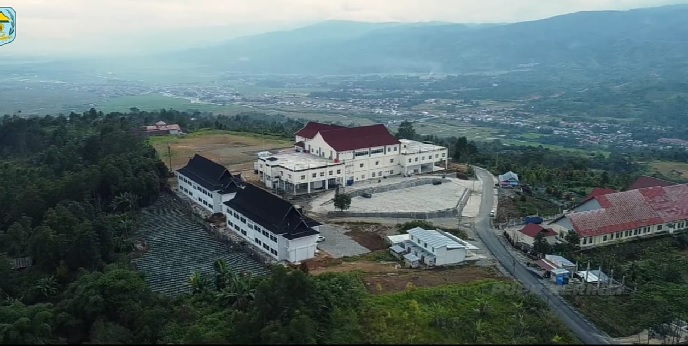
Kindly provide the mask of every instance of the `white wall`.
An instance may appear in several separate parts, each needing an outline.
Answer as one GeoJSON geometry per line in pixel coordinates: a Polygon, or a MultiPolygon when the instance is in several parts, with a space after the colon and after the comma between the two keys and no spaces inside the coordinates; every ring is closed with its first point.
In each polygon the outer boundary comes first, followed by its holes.
{"type": "Polygon", "coordinates": [[[175,172],[177,176],[178,186],[180,191],[186,196],[193,200],[195,203],[212,212],[214,212],[214,205],[213,192],[211,192],[197,184],[190,179],[179,172],[175,172]]]}
{"type": "Polygon", "coordinates": [[[248,218],[229,207],[225,206],[225,213],[227,220],[227,226],[248,242],[259,248],[264,253],[279,261],[288,261],[293,263],[298,262],[315,257],[315,252],[317,241],[317,235],[299,238],[293,240],[289,240],[280,235],[276,235],[248,218]],[[242,216],[245,220],[245,222],[241,220],[242,216]],[[238,216],[235,216],[235,211],[238,216]]]}
{"type": "Polygon", "coordinates": [[[436,261],[436,265],[446,265],[460,263],[464,261],[466,256],[466,248],[447,249],[445,246],[440,248],[435,248],[436,261]]]}

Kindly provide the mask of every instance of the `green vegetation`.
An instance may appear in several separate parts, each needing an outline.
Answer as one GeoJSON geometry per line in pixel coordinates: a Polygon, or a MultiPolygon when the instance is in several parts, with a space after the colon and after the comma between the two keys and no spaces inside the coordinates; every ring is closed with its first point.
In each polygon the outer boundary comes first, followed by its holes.
{"type": "Polygon", "coordinates": [[[338,194],[334,197],[334,204],[335,208],[340,210],[341,211],[348,210],[351,204],[351,196],[350,196],[346,194],[340,194],[342,193],[338,194]]]}
{"type": "Polygon", "coordinates": [[[222,261],[215,262],[215,273],[209,277],[195,272],[188,280],[194,293],[173,299],[152,293],[143,276],[129,266],[134,236],[141,219],[140,208],[155,202],[168,173],[147,140],[134,134],[138,126],[159,120],[189,124],[191,129],[218,128],[235,125],[243,131],[254,130],[280,136],[296,125],[287,120],[278,123],[250,117],[199,118],[191,124],[188,120],[193,115],[170,110],[155,112],[133,110],[130,114],[112,113],[106,115],[93,109],[87,113],[56,117],[33,118],[3,117],[0,128],[0,249],[0,344],[31,343],[124,343],[379,343],[427,342],[492,343],[566,343],[574,340],[541,301],[531,295],[515,295],[501,283],[492,282],[418,290],[408,287],[408,292],[392,295],[369,295],[360,277],[354,274],[330,273],[310,277],[305,271],[275,266],[268,277],[257,277],[235,271],[222,261]],[[32,257],[31,266],[18,270],[12,269],[13,259],[32,257]]]}
{"type": "Polygon", "coordinates": [[[686,251],[688,247],[688,235],[682,234],[677,236],[622,243],[588,251],[572,254],[571,259],[578,262],[583,269],[589,261],[592,269],[596,269],[600,266],[607,275],[613,275],[614,279],[620,281],[624,279],[626,284],[635,291],[626,296],[565,296],[597,325],[614,337],[629,336],[676,319],[688,320],[688,257],[686,251]]]}

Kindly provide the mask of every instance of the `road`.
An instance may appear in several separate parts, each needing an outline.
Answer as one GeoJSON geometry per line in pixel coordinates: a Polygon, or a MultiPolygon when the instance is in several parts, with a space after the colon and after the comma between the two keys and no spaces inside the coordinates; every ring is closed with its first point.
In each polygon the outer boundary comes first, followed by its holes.
{"type": "Polygon", "coordinates": [[[487,248],[509,273],[532,293],[537,295],[547,302],[560,319],[583,344],[611,344],[608,337],[585,319],[559,296],[546,287],[519,261],[515,258],[498,238],[491,225],[489,215],[493,205],[494,191],[493,176],[486,170],[474,166],[476,174],[483,183],[483,190],[479,216],[475,222],[475,231],[487,248]]]}

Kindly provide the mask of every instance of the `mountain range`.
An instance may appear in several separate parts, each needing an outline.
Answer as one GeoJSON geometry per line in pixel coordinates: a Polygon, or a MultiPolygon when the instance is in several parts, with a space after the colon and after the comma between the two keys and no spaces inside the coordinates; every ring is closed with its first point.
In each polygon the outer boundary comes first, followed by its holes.
{"type": "Polygon", "coordinates": [[[661,7],[619,11],[580,12],[541,20],[509,24],[473,25],[433,22],[429,23],[371,23],[340,21],[329,21],[289,31],[273,32],[234,39],[223,44],[186,50],[175,54],[168,54],[159,58],[168,62],[181,61],[192,62],[210,71],[277,74],[362,74],[429,73],[455,74],[494,73],[529,70],[557,77],[562,71],[590,76],[609,75],[621,76],[654,75],[669,78],[682,78],[688,74],[688,5],[673,5],[661,7]]]}

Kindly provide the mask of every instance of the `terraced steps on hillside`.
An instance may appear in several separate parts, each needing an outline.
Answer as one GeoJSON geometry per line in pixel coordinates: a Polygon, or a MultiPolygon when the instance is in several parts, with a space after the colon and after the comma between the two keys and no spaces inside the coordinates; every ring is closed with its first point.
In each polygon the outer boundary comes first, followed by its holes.
{"type": "Polygon", "coordinates": [[[173,296],[192,291],[187,282],[189,277],[196,271],[206,275],[214,275],[213,263],[219,259],[225,260],[231,269],[241,272],[248,271],[255,275],[264,275],[267,271],[264,266],[244,253],[236,250],[232,250],[229,246],[212,238],[201,225],[194,221],[179,205],[177,200],[164,192],[155,204],[143,210],[142,221],[138,236],[148,241],[149,249],[143,256],[134,260],[135,264],[140,271],[144,273],[151,289],[157,292],[173,296]]]}

